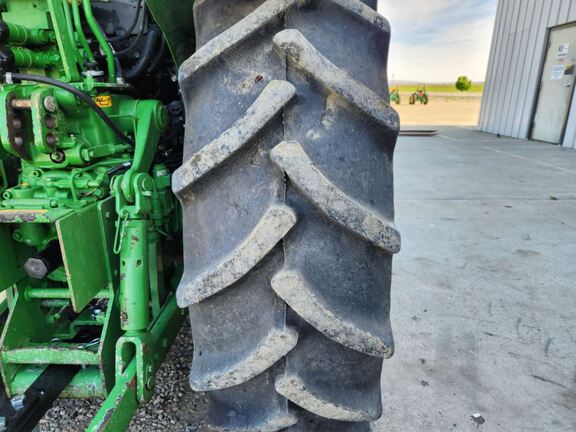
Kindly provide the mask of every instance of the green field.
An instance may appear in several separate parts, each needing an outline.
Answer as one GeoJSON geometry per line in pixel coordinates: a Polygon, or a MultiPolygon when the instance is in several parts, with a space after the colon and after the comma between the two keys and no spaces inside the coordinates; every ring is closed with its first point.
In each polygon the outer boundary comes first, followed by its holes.
{"type": "MultiPolygon", "coordinates": [[[[432,93],[461,93],[456,89],[454,84],[427,84],[426,87],[427,92],[432,93]]],[[[484,83],[474,83],[469,91],[464,93],[482,93],[484,88],[484,83]]],[[[401,93],[411,93],[415,91],[417,85],[400,85],[399,88],[401,93]]],[[[393,89],[397,86],[392,86],[393,89]]]]}

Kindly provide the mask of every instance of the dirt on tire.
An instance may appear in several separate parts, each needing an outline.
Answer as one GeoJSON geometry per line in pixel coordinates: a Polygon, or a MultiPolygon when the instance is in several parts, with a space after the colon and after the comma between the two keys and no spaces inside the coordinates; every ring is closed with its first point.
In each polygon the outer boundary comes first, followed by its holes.
{"type": "Polygon", "coordinates": [[[180,82],[186,108],[185,162],[174,176],[173,189],[182,203],[184,219],[185,271],[178,293],[179,306],[189,307],[195,348],[190,377],[192,389],[208,392],[208,422],[217,430],[260,431],[369,431],[369,423],[382,415],[380,380],[382,361],[393,354],[393,340],[389,317],[392,255],[400,249],[400,236],[394,225],[392,159],[399,127],[398,114],[390,107],[386,71],[390,30],[388,22],[375,11],[376,1],[342,0],[199,0],[195,4],[198,51],[180,67],[180,82]]]}

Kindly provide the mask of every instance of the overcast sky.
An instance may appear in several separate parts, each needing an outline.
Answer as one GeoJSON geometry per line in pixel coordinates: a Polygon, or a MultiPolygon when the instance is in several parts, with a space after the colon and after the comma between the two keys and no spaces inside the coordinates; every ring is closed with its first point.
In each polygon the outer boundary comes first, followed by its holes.
{"type": "Polygon", "coordinates": [[[453,82],[461,75],[466,75],[475,81],[483,81],[485,77],[495,17],[497,0],[379,0],[379,11],[390,21],[392,28],[392,40],[389,65],[389,79],[429,82],[453,82]]]}

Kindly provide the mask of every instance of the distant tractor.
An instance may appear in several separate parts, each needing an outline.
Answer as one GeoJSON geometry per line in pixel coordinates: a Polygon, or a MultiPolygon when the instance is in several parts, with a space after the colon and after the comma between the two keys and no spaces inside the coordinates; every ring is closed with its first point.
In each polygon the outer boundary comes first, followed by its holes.
{"type": "Polygon", "coordinates": [[[409,101],[410,105],[414,105],[416,102],[420,102],[422,104],[427,105],[429,101],[425,86],[420,86],[422,87],[418,87],[416,91],[411,95],[410,96],[409,101]]]}
{"type": "Polygon", "coordinates": [[[401,99],[399,89],[397,86],[396,88],[392,89],[390,93],[390,101],[391,103],[395,103],[397,105],[401,104],[401,99]]]}

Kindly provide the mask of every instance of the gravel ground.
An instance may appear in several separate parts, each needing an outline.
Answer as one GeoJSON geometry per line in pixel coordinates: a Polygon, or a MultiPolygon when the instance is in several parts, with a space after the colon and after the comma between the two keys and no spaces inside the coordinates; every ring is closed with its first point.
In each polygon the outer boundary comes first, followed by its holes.
{"type": "MultiPolygon", "coordinates": [[[[187,320],[183,327],[156,378],[157,386],[154,398],[149,402],[141,406],[130,424],[129,432],[185,432],[204,431],[209,430],[204,422],[206,407],[206,402],[203,394],[193,392],[190,388],[188,382],[188,373],[192,358],[192,343],[189,324],[187,320]]],[[[40,432],[83,432],[102,403],[100,399],[91,400],[59,400],[40,422],[40,432]]]]}

